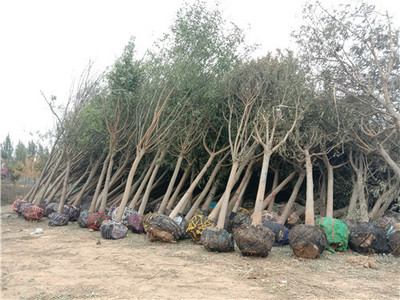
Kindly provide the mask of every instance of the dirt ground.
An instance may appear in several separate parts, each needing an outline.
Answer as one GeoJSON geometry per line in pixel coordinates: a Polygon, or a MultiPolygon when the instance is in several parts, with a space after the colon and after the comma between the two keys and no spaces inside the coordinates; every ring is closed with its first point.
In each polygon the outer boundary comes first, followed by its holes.
{"type": "Polygon", "coordinates": [[[100,233],[80,228],[75,222],[63,227],[49,227],[45,218],[36,223],[29,223],[12,211],[11,204],[14,198],[25,193],[20,187],[3,185],[2,191],[1,222],[1,299],[217,299],[400,299],[400,259],[389,255],[363,256],[351,251],[334,254],[325,251],[320,259],[314,260],[304,260],[296,258],[289,247],[274,247],[267,258],[242,257],[237,249],[232,253],[212,253],[188,240],[174,244],[152,243],[147,240],[146,235],[130,233],[126,238],[119,240],[102,240],[100,233]],[[39,227],[45,232],[37,235],[29,234],[39,227]]]}

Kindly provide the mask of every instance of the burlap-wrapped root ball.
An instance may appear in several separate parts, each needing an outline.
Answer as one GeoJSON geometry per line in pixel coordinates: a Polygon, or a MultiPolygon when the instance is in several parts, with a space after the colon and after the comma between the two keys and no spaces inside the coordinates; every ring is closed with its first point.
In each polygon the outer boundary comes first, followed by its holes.
{"type": "Polygon", "coordinates": [[[78,219],[77,220],[78,225],[82,228],[87,228],[88,226],[88,216],[89,212],[86,210],[82,210],[84,211],[81,211],[78,219]]]}
{"type": "Polygon", "coordinates": [[[226,252],[230,252],[234,251],[234,240],[232,236],[226,229],[222,229],[215,227],[209,226],[204,229],[201,235],[200,243],[204,245],[205,249],[209,251],[226,252]]]}
{"type": "Polygon", "coordinates": [[[143,233],[144,231],[143,220],[143,216],[140,215],[136,212],[134,212],[128,216],[126,226],[135,233],[143,233]]]}
{"type": "Polygon", "coordinates": [[[76,222],[78,219],[80,215],[80,209],[78,207],[71,205],[64,205],[63,212],[65,214],[69,215],[69,221],[74,222],[76,222]]]}
{"type": "Polygon", "coordinates": [[[275,239],[275,234],[269,229],[261,225],[252,225],[244,224],[234,232],[234,237],[236,244],[240,250],[241,254],[244,256],[251,256],[266,257],[271,250],[275,239]]]}
{"type": "MultiPolygon", "coordinates": [[[[124,212],[122,218],[122,222],[125,226],[126,225],[128,224],[128,220],[129,216],[137,212],[133,209],[128,207],[125,207],[124,212]]],[[[115,207],[111,207],[109,212],[108,214],[111,218],[111,220],[115,220],[118,212],[119,206],[113,206],[115,207]]]]}
{"type": "Polygon", "coordinates": [[[148,238],[151,242],[160,241],[172,243],[176,243],[176,241],[180,239],[183,233],[180,227],[174,220],[167,216],[162,214],[152,215],[146,226],[146,230],[148,238]]]}
{"type": "Polygon", "coordinates": [[[23,216],[24,214],[25,208],[28,207],[32,206],[34,205],[30,202],[21,202],[18,206],[18,212],[17,210],[18,215],[23,216]]]}
{"type": "Polygon", "coordinates": [[[89,213],[88,216],[88,227],[91,229],[98,231],[100,230],[100,227],[103,221],[108,220],[111,218],[104,213],[100,212],[95,212],[97,213],[89,213]]]}
{"type": "Polygon", "coordinates": [[[319,228],[311,225],[300,224],[291,229],[289,233],[289,243],[295,255],[304,258],[316,259],[326,248],[328,244],[325,232],[319,228]]]}
{"type": "Polygon", "coordinates": [[[289,244],[288,236],[289,234],[289,229],[284,226],[284,225],[274,222],[270,221],[263,222],[263,226],[269,229],[273,232],[275,236],[275,240],[274,241],[273,246],[280,246],[289,244]]]}
{"type": "Polygon", "coordinates": [[[180,238],[183,239],[188,239],[190,238],[190,234],[186,232],[187,229],[189,224],[188,222],[182,215],[178,214],[174,219],[174,221],[178,224],[180,228],[182,233],[180,238]]]}
{"type": "Polygon", "coordinates": [[[31,206],[26,206],[24,209],[23,215],[26,220],[31,221],[37,221],[44,217],[45,215],[45,210],[37,206],[33,206],[33,205],[31,206]]]}
{"type": "Polygon", "coordinates": [[[388,229],[387,237],[389,246],[390,246],[391,252],[394,256],[400,257],[400,223],[397,223],[393,225],[388,229]]]}
{"type": "Polygon", "coordinates": [[[191,219],[186,230],[186,231],[190,236],[196,243],[200,243],[201,241],[201,237],[202,233],[205,228],[210,226],[214,228],[215,224],[209,220],[207,218],[204,214],[195,214],[191,219]]]}
{"type": "Polygon", "coordinates": [[[48,218],[50,214],[58,211],[59,204],[57,203],[51,203],[47,205],[45,210],[45,214],[48,218]]]}
{"type": "Polygon", "coordinates": [[[252,221],[252,219],[250,215],[248,213],[244,212],[236,215],[234,217],[231,224],[231,231],[234,236],[235,231],[240,228],[243,224],[250,225],[252,221]]]}
{"type": "Polygon", "coordinates": [[[12,207],[13,211],[14,211],[18,213],[20,205],[23,203],[29,203],[27,202],[29,201],[25,200],[18,199],[13,202],[12,207]]]}
{"type": "Polygon", "coordinates": [[[64,226],[68,225],[69,217],[69,215],[57,213],[58,212],[54,212],[47,216],[49,220],[49,225],[52,226],[64,226]]]}
{"type": "Polygon", "coordinates": [[[346,224],[342,221],[337,219],[326,217],[321,217],[323,218],[318,218],[316,222],[316,226],[322,229],[325,233],[327,238],[328,244],[327,250],[333,253],[336,251],[346,251],[348,247],[348,243],[350,232],[346,224]]]}
{"type": "Polygon", "coordinates": [[[123,238],[126,236],[128,229],[126,226],[121,223],[113,221],[114,220],[105,220],[107,221],[103,221],[100,227],[100,231],[103,238],[108,239],[118,239],[123,238]]]}
{"type": "Polygon", "coordinates": [[[390,249],[386,239],[386,232],[382,229],[372,223],[364,222],[365,223],[360,223],[355,226],[350,233],[349,245],[352,250],[356,252],[364,254],[383,253],[389,253],[390,249]]]}

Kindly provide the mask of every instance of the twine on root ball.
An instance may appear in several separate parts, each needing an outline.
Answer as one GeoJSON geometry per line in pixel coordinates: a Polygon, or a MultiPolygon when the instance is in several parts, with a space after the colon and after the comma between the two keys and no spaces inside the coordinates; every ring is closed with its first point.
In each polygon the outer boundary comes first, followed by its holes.
{"type": "Polygon", "coordinates": [[[387,234],[388,243],[390,247],[392,255],[399,257],[400,257],[400,223],[397,223],[389,227],[387,234]]]}
{"type": "Polygon", "coordinates": [[[342,221],[337,219],[326,217],[321,217],[323,218],[318,218],[316,222],[316,226],[320,228],[325,232],[327,239],[328,243],[327,250],[333,253],[336,251],[346,251],[348,247],[348,243],[350,232],[346,224],[342,221]]]}
{"type": "Polygon", "coordinates": [[[280,246],[289,244],[288,235],[289,237],[289,229],[284,226],[284,225],[274,222],[270,221],[263,222],[263,226],[269,229],[273,232],[275,236],[275,240],[274,241],[273,246],[280,246]]]}
{"type": "Polygon", "coordinates": [[[157,241],[161,241],[171,243],[176,243],[176,241],[180,239],[183,233],[180,227],[174,220],[167,216],[162,214],[158,214],[152,216],[147,223],[146,230],[148,238],[151,242],[157,241]]]}
{"type": "Polygon", "coordinates": [[[350,233],[349,244],[350,247],[353,251],[364,254],[366,253],[370,254],[377,253],[389,253],[390,249],[386,239],[386,232],[382,229],[375,225],[367,222],[363,222],[358,224],[353,227],[350,233]]]}
{"type": "Polygon", "coordinates": [[[114,220],[105,220],[107,221],[103,221],[100,227],[100,231],[103,238],[108,239],[118,239],[123,238],[126,236],[128,229],[126,226],[121,223],[113,221],[114,220]]]}
{"type": "Polygon", "coordinates": [[[87,210],[83,210],[82,212],[81,210],[79,217],[77,221],[78,225],[82,228],[87,228],[88,226],[88,216],[89,212],[87,210]]]}
{"type": "Polygon", "coordinates": [[[186,231],[194,241],[198,243],[200,242],[203,230],[208,227],[214,227],[215,225],[214,223],[209,220],[208,220],[206,216],[202,214],[196,214],[196,215],[192,217],[190,221],[186,230],[186,231]]]}
{"type": "Polygon", "coordinates": [[[240,251],[243,256],[251,256],[266,257],[271,250],[275,239],[275,234],[269,229],[265,227],[260,225],[243,224],[239,228],[235,230],[234,234],[234,238],[238,247],[240,251]]]}
{"type": "Polygon", "coordinates": [[[101,212],[97,212],[95,213],[89,213],[88,218],[88,227],[91,229],[98,231],[100,230],[100,227],[103,221],[108,220],[111,218],[105,214],[101,212]]]}
{"type": "Polygon", "coordinates": [[[64,226],[68,225],[69,217],[69,216],[65,214],[61,214],[56,212],[52,212],[48,217],[50,226],[64,226]]]}
{"type": "Polygon", "coordinates": [[[44,217],[45,213],[44,209],[41,208],[37,206],[26,206],[24,209],[23,215],[26,220],[31,221],[37,221],[44,217]]]}
{"type": "Polygon", "coordinates": [[[222,228],[222,229],[215,227],[210,226],[205,228],[202,232],[201,237],[201,244],[203,244],[206,250],[210,251],[225,252],[230,252],[234,251],[234,240],[232,236],[226,229],[222,228]]]}
{"type": "Polygon", "coordinates": [[[300,224],[291,229],[289,233],[289,242],[292,249],[295,255],[299,257],[306,258],[315,259],[325,250],[328,245],[327,239],[324,231],[317,227],[309,225],[300,224]]]}

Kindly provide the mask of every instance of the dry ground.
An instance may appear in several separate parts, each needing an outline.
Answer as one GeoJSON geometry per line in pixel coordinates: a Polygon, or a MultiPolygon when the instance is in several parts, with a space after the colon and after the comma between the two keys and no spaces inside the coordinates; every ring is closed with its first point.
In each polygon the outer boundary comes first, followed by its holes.
{"type": "Polygon", "coordinates": [[[274,247],[268,258],[242,257],[237,249],[232,253],[212,253],[188,240],[174,244],[150,243],[144,235],[129,233],[126,238],[114,241],[102,239],[99,232],[90,232],[74,223],[64,227],[49,227],[45,218],[37,223],[27,222],[12,211],[10,203],[18,194],[18,187],[3,185],[1,215],[1,299],[400,299],[400,259],[389,255],[362,256],[350,251],[345,253],[332,254],[326,251],[318,260],[300,260],[293,255],[289,246],[274,247]],[[30,235],[38,227],[43,228],[44,233],[40,235],[30,235]]]}

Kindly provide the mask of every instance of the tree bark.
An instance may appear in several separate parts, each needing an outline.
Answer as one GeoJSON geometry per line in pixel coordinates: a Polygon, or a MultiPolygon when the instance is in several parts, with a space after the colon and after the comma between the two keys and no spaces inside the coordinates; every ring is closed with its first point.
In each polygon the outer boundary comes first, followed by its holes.
{"type": "Polygon", "coordinates": [[[306,179],[307,184],[306,189],[306,199],[305,220],[305,224],[314,226],[314,203],[313,182],[313,172],[312,168],[311,156],[309,152],[309,148],[304,150],[305,157],[306,179]]]}
{"type": "Polygon", "coordinates": [[[299,175],[298,179],[294,187],[290,197],[284,209],[284,210],[279,218],[278,223],[283,224],[281,225],[285,224],[286,221],[289,216],[289,214],[290,210],[294,203],[297,197],[298,193],[306,175],[305,172],[301,172],[299,175]]]}

